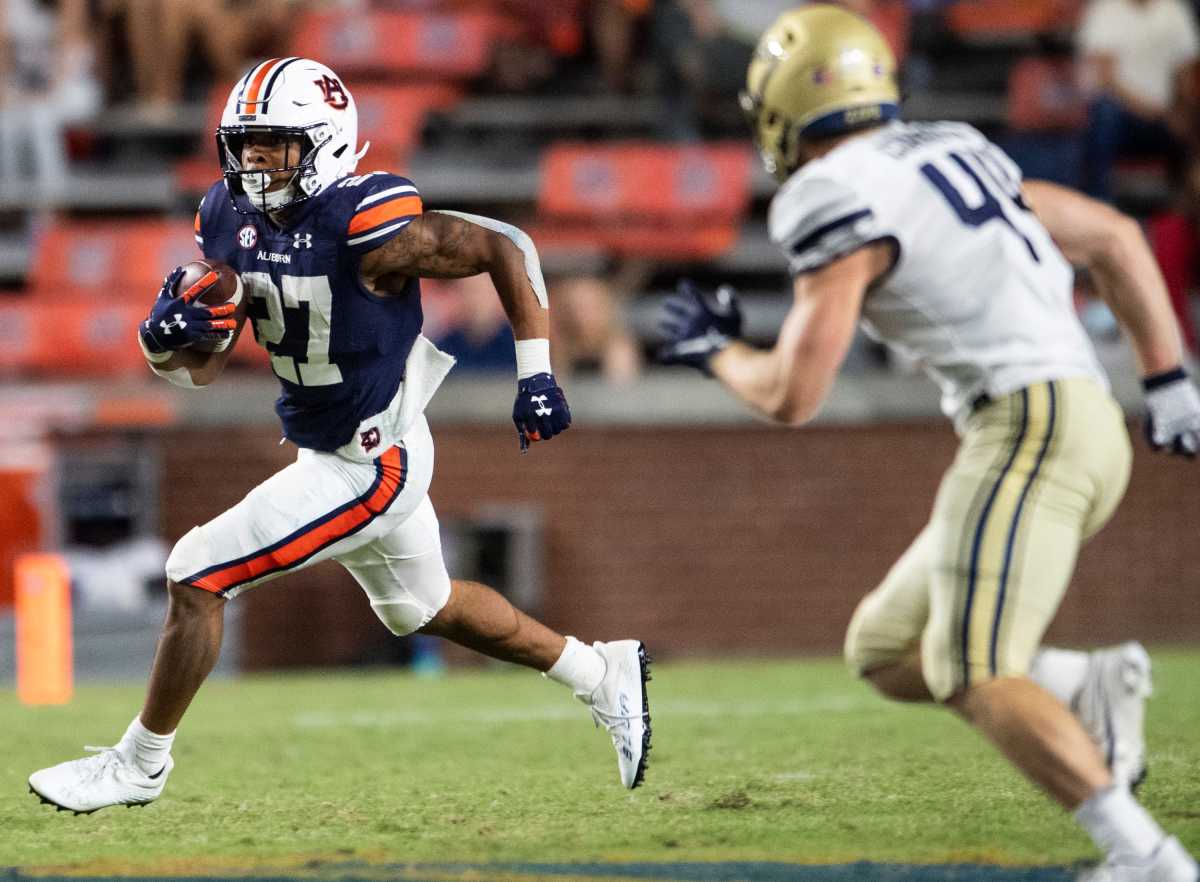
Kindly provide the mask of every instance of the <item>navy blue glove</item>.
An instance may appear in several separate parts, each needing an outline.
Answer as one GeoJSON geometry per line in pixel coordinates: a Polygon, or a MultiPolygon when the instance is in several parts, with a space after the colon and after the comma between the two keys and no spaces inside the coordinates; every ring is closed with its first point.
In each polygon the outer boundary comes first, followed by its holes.
{"type": "Polygon", "coordinates": [[[564,394],[551,373],[540,373],[518,381],[518,390],[513,409],[513,420],[518,432],[521,452],[525,452],[530,442],[547,440],[566,430],[571,425],[571,413],[564,394]]]}
{"type": "Polygon", "coordinates": [[[742,334],[742,315],[735,290],[725,284],[711,294],[704,293],[686,278],[678,284],[676,292],[668,297],[664,303],[659,316],[659,329],[665,341],[658,351],[657,358],[662,364],[682,364],[698,369],[711,376],[710,359],[742,334]]]}
{"type": "Polygon", "coordinates": [[[156,355],[185,348],[199,342],[218,342],[229,337],[236,327],[236,319],[229,318],[236,310],[236,304],[229,303],[210,308],[193,302],[219,279],[215,271],[207,274],[179,295],[174,295],[174,287],[185,270],[178,266],[165,280],[152,307],[149,317],[140,325],[139,332],[143,344],[147,351],[156,355]]]}

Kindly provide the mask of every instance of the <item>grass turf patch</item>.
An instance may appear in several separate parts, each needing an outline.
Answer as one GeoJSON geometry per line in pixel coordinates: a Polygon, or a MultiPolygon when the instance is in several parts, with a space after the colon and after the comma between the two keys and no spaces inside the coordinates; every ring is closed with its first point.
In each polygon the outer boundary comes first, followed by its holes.
{"type": "MultiPolygon", "coordinates": [[[[85,686],[68,707],[31,709],[20,706],[11,693],[0,694],[0,723],[7,743],[0,764],[0,867],[99,873],[153,872],[205,875],[285,869],[311,870],[337,863],[515,862],[530,863],[726,861],[1063,864],[1095,855],[1072,822],[1007,767],[976,734],[943,711],[884,703],[831,660],[657,665],[650,693],[655,743],[645,787],[622,790],[607,735],[592,730],[587,712],[560,688],[524,671],[501,669],[425,681],[397,671],[245,677],[206,684],[179,733],[175,770],[161,800],[144,809],[108,809],[87,817],[55,812],[26,793],[25,778],[36,768],[81,755],[83,743],[112,743],[140,705],[142,686],[85,686]]],[[[1194,807],[1200,768],[1200,685],[1194,675],[1200,652],[1155,652],[1157,697],[1149,705],[1151,775],[1141,794],[1152,812],[1193,851],[1200,849],[1200,814],[1194,807]]]]}

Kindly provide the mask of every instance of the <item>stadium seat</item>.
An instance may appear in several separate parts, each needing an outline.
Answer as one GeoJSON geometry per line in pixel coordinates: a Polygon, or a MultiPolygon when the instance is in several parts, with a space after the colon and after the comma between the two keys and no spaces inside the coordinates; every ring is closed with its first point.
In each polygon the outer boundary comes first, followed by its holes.
{"type": "Polygon", "coordinates": [[[870,20],[883,34],[895,54],[898,63],[902,64],[907,54],[911,32],[911,11],[908,0],[876,0],[871,11],[870,20]]]}
{"type": "Polygon", "coordinates": [[[538,199],[539,221],[532,234],[539,247],[555,250],[603,251],[625,257],[653,257],[665,259],[700,259],[714,257],[732,247],[750,200],[751,152],[742,144],[674,145],[641,143],[587,144],[556,144],[542,156],[538,199]]]}
{"type": "Polygon", "coordinates": [[[1051,59],[1027,57],[1015,64],[1009,76],[1007,113],[1009,126],[1015,130],[1030,132],[1077,131],[1084,126],[1086,119],[1086,107],[1083,95],[1077,84],[1074,62],[1069,59],[1051,59]]]}
{"type": "Polygon", "coordinates": [[[81,298],[57,301],[45,298],[18,303],[0,305],[0,323],[5,329],[5,345],[0,348],[0,372],[33,373],[44,376],[73,376],[88,375],[111,376],[141,374],[148,370],[134,338],[134,330],[145,314],[144,305],[129,303],[108,303],[103,310],[97,309],[94,301],[81,298]]]}
{"type": "Polygon", "coordinates": [[[412,150],[418,146],[427,115],[432,111],[444,109],[454,104],[461,96],[461,89],[448,83],[385,85],[371,83],[355,88],[353,93],[357,104],[359,119],[358,140],[360,147],[369,141],[372,146],[358,167],[360,172],[379,170],[394,172],[402,171],[412,150]]]}
{"type": "Polygon", "coordinates": [[[426,79],[467,79],[483,73],[490,60],[492,43],[500,20],[497,16],[482,10],[466,10],[454,13],[389,12],[349,13],[337,8],[308,12],[300,21],[292,47],[293,54],[319,59],[345,77],[369,74],[404,75],[426,79]]]}
{"type": "Polygon", "coordinates": [[[619,143],[604,145],[564,143],[553,146],[542,156],[538,202],[539,222],[532,234],[539,245],[547,249],[593,251],[598,248],[617,255],[677,259],[701,259],[716,256],[733,245],[750,201],[751,152],[742,143],[680,146],[646,143],[619,143]]]}
{"type": "Polygon", "coordinates": [[[1077,24],[1082,4],[1081,0],[959,0],[946,8],[945,19],[951,31],[966,40],[987,41],[997,39],[1026,38],[1035,34],[1070,30],[1077,24]]]}
{"type": "Polygon", "coordinates": [[[29,282],[33,295],[54,300],[76,297],[99,297],[144,306],[161,284],[165,275],[174,267],[198,257],[191,220],[172,220],[62,221],[54,223],[36,238],[34,248],[35,254],[29,282]]]}

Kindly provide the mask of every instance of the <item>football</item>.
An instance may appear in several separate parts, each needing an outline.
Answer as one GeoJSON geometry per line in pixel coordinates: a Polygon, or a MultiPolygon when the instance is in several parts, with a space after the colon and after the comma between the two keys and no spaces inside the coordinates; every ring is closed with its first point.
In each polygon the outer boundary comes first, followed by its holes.
{"type": "MultiPolygon", "coordinates": [[[[242,292],[242,283],[236,271],[231,267],[219,261],[206,259],[189,262],[183,266],[183,273],[177,282],[173,292],[178,296],[209,273],[215,271],[218,275],[217,281],[197,298],[197,302],[202,303],[207,306],[218,306],[233,300],[237,300],[237,309],[231,317],[241,323],[245,315],[246,305],[242,292]]],[[[196,343],[190,348],[204,352],[220,351],[226,347],[219,343],[196,343]]]]}

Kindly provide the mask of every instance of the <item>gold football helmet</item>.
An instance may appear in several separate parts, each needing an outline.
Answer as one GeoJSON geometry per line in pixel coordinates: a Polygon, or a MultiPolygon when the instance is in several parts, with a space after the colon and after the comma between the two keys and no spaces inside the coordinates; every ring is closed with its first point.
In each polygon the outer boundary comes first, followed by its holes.
{"type": "Polygon", "coordinates": [[[876,124],[898,116],[899,104],[895,58],[885,39],[870,22],[844,8],[826,3],[815,3],[783,13],[760,39],[748,69],[746,89],[740,94],[740,103],[752,126],[755,142],[768,171],[782,182],[799,166],[799,140],[821,138],[876,124]]]}

